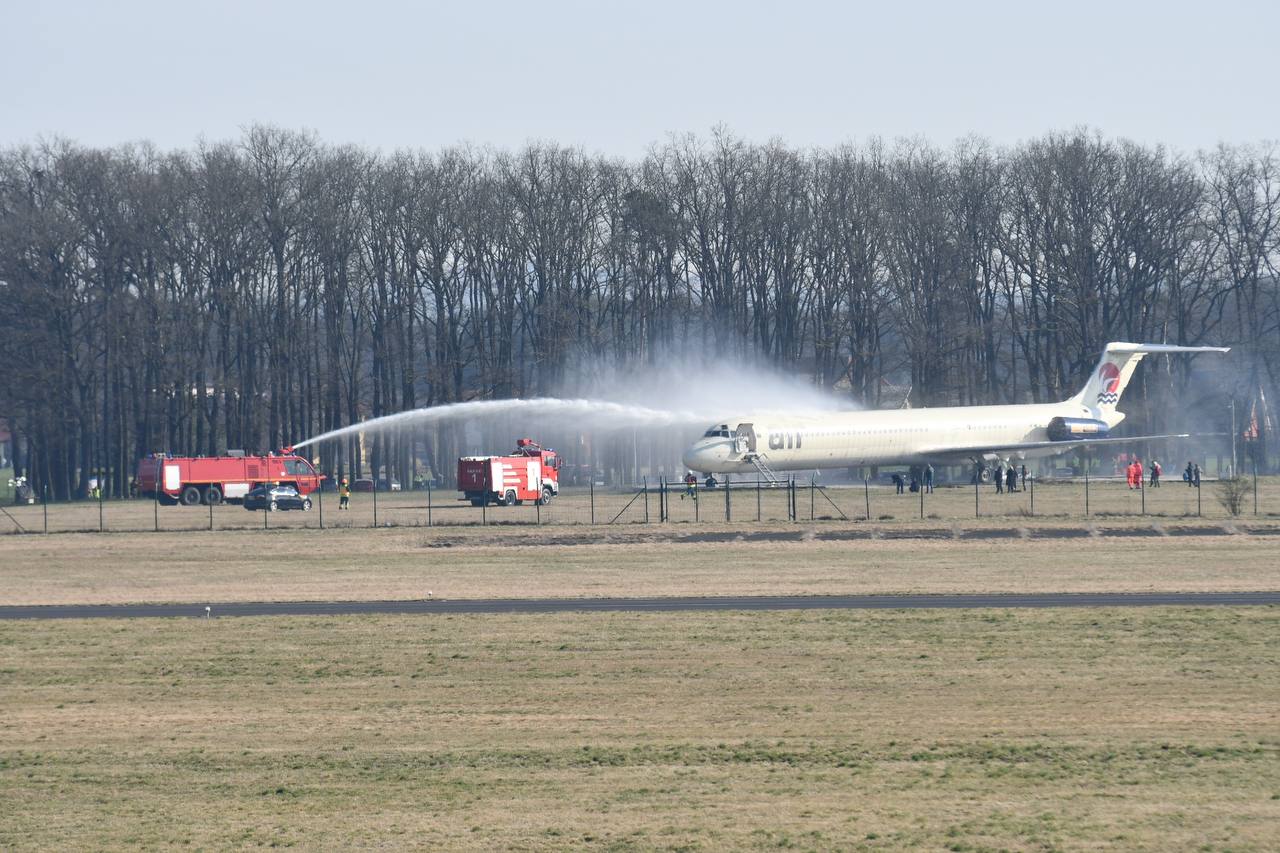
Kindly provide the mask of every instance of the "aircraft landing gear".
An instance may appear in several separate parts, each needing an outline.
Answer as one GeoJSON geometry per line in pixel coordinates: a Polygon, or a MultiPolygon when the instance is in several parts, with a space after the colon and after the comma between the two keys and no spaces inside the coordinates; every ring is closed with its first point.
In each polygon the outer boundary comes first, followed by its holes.
{"type": "Polygon", "coordinates": [[[716,479],[713,475],[709,475],[705,481],[705,487],[708,489],[714,489],[718,485],[718,481],[716,479]]]}

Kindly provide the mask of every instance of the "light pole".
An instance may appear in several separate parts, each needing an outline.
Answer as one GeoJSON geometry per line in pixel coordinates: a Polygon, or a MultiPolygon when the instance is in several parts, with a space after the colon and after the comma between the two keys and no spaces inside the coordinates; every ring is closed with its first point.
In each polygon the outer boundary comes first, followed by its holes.
{"type": "Polygon", "coordinates": [[[1230,401],[1231,419],[1231,475],[1235,477],[1237,460],[1236,449],[1236,408],[1234,395],[1230,401]]]}

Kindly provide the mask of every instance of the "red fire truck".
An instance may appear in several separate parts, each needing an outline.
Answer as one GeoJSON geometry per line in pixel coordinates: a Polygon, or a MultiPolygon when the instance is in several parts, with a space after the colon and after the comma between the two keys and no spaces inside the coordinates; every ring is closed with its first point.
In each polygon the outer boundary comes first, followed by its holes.
{"type": "Polygon", "coordinates": [[[263,456],[249,456],[233,451],[227,456],[205,457],[174,457],[162,453],[149,455],[139,461],[136,480],[140,494],[167,504],[178,503],[189,506],[199,504],[213,505],[242,499],[254,485],[265,483],[277,483],[295,486],[301,494],[306,495],[318,489],[323,478],[306,459],[294,455],[291,448],[285,447],[280,453],[263,456]]]}
{"type": "Polygon", "coordinates": [[[468,500],[474,507],[489,504],[518,505],[529,499],[545,506],[559,491],[558,475],[559,461],[553,450],[545,449],[529,438],[518,439],[515,452],[508,456],[480,456],[460,458],[458,464],[458,488],[463,494],[462,500],[468,500]]]}

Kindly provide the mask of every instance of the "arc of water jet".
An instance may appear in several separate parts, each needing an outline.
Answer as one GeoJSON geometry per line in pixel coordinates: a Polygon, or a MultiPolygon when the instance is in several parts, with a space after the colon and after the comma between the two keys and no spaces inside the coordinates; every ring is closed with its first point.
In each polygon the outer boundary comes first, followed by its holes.
{"type": "Polygon", "coordinates": [[[535,417],[573,417],[589,423],[602,423],[606,426],[670,426],[709,423],[723,415],[686,411],[669,411],[603,400],[547,398],[470,401],[417,409],[383,416],[323,433],[292,445],[296,449],[355,433],[402,425],[423,425],[447,420],[491,415],[522,413],[535,417]]]}

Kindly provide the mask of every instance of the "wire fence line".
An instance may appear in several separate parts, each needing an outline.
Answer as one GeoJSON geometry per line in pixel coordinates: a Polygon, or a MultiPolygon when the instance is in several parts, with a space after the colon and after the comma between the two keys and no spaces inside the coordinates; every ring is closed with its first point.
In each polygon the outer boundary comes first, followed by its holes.
{"type": "Polygon", "coordinates": [[[1189,518],[1227,519],[1270,516],[1269,506],[1280,512],[1280,478],[1251,476],[1234,480],[1203,480],[1200,484],[1169,480],[1156,486],[1147,481],[1136,487],[1119,478],[1050,480],[1029,476],[1010,489],[979,483],[910,487],[869,480],[831,485],[809,478],[775,482],[734,480],[711,487],[661,480],[622,490],[593,485],[565,490],[545,506],[533,502],[475,507],[450,490],[354,493],[349,508],[341,509],[335,493],[316,492],[310,511],[247,511],[236,503],[213,506],[165,506],[147,499],[103,499],[75,502],[39,502],[0,507],[0,531],[12,534],[46,534],[73,532],[149,532],[515,525],[594,525],[813,522],[905,522],[924,520],[1022,519],[1189,518]]]}

